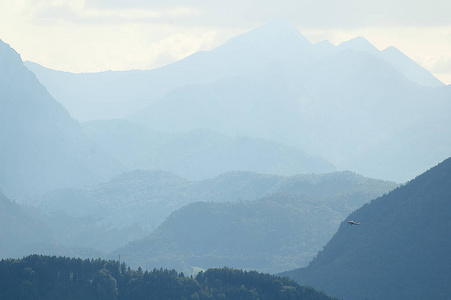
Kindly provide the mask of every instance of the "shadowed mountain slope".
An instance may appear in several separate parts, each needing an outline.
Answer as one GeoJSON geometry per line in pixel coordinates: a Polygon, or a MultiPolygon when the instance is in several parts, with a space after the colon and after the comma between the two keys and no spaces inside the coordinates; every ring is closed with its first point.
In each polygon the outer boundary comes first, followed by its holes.
{"type": "Polygon", "coordinates": [[[361,226],[350,226],[343,222],[338,231],[327,245],[310,264],[307,268],[294,270],[283,274],[291,277],[299,283],[315,287],[333,296],[348,299],[447,299],[451,293],[451,217],[451,158],[450,158],[404,185],[362,207],[349,215],[348,220],[361,221],[361,226]]]}

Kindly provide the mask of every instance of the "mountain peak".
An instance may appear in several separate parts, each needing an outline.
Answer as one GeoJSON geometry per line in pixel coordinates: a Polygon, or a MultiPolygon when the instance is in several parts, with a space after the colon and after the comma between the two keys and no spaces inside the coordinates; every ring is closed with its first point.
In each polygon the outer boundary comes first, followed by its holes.
{"type": "Polygon", "coordinates": [[[293,47],[300,48],[310,47],[312,44],[299,32],[297,28],[284,18],[277,18],[261,26],[256,29],[231,39],[223,46],[242,46],[247,45],[262,46],[266,46],[270,44],[274,44],[280,47],[293,47]]]}
{"type": "Polygon", "coordinates": [[[294,25],[285,18],[278,18],[273,20],[272,20],[256,29],[255,31],[259,31],[264,32],[267,34],[274,34],[280,37],[280,36],[287,37],[298,37],[302,38],[309,43],[307,39],[303,36],[302,35],[294,25]]]}
{"type": "Polygon", "coordinates": [[[366,39],[360,36],[353,39],[343,42],[337,46],[339,47],[337,48],[344,49],[348,49],[356,51],[363,51],[367,52],[371,54],[377,53],[380,51],[366,39]]]}

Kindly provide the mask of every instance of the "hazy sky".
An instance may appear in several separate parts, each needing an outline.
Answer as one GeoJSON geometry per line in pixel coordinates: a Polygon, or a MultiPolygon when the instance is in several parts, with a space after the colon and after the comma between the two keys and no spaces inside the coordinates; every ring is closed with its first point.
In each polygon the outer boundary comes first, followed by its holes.
{"type": "Polygon", "coordinates": [[[381,50],[391,45],[396,47],[429,70],[446,84],[451,84],[451,0],[445,0],[302,0],[231,0],[225,1],[203,0],[184,1],[178,0],[155,1],[147,0],[0,0],[0,38],[19,52],[24,60],[30,60],[50,68],[75,72],[134,69],[148,69],[164,65],[184,57],[198,50],[209,50],[223,43],[229,38],[253,29],[275,18],[285,17],[294,25],[313,43],[326,39],[335,44],[362,35],[381,50]]]}

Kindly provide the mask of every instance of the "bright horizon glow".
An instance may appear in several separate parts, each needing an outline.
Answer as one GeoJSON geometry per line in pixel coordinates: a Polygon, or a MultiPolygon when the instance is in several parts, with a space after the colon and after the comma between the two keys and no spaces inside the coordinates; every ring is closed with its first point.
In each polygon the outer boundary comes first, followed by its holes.
{"type": "Polygon", "coordinates": [[[410,10],[401,5],[396,5],[384,0],[376,6],[371,2],[362,0],[358,6],[350,0],[344,0],[341,7],[333,7],[333,1],[326,0],[336,12],[326,11],[314,1],[309,4],[288,0],[281,1],[277,5],[264,1],[229,1],[230,5],[210,4],[185,4],[172,0],[165,4],[151,4],[138,0],[118,0],[109,2],[104,0],[0,0],[0,39],[9,44],[20,54],[23,60],[28,60],[52,69],[73,72],[97,72],[109,70],[154,69],[174,62],[201,50],[211,50],[233,37],[254,29],[275,18],[286,17],[312,44],[326,39],[335,45],[362,35],[380,50],[394,46],[429,71],[445,84],[451,84],[451,21],[444,6],[451,6],[446,1],[436,0],[425,3],[409,1],[410,10]],[[347,12],[346,18],[338,18],[340,11],[347,12]]]}

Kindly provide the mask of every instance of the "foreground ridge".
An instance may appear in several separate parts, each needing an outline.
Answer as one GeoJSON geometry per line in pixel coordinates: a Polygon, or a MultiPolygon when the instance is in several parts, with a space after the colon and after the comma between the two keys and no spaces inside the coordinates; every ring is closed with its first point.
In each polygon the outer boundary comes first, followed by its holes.
{"type": "Polygon", "coordinates": [[[200,273],[195,277],[187,277],[175,270],[155,269],[151,271],[133,270],[124,263],[112,260],[71,258],[63,257],[35,255],[31,255],[20,259],[9,259],[0,261],[0,299],[7,299],[305,299],[326,300],[331,298],[308,287],[302,287],[289,279],[251,271],[236,270],[225,267],[220,269],[210,269],[200,273]]]}

